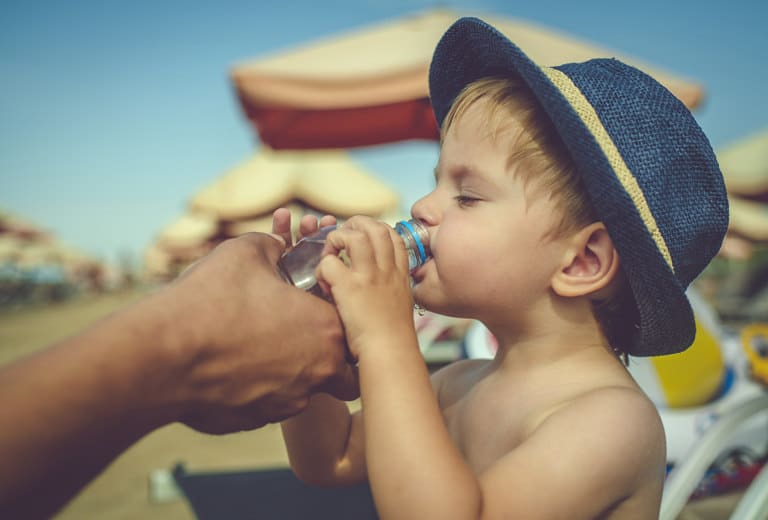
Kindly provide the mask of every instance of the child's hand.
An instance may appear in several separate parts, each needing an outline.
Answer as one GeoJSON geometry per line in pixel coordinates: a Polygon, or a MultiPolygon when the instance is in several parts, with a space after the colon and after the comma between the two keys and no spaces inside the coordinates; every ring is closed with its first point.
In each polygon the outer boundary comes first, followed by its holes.
{"type": "MultiPolygon", "coordinates": [[[[278,208],[273,213],[272,233],[281,237],[285,243],[288,249],[293,245],[293,239],[291,231],[291,212],[286,208],[278,208]]],[[[336,224],[336,217],[329,215],[325,215],[318,220],[314,215],[304,215],[300,221],[298,233],[296,239],[297,241],[304,237],[316,232],[319,228],[336,224]]]]}
{"type": "Polygon", "coordinates": [[[388,348],[396,347],[398,333],[414,334],[413,308],[407,255],[403,241],[391,227],[367,217],[353,217],[342,226],[328,235],[322,259],[317,271],[317,278],[326,289],[330,289],[344,325],[349,348],[354,357],[359,358],[362,349],[384,343],[388,348]],[[346,264],[337,256],[343,250],[348,260],[346,264]]]}

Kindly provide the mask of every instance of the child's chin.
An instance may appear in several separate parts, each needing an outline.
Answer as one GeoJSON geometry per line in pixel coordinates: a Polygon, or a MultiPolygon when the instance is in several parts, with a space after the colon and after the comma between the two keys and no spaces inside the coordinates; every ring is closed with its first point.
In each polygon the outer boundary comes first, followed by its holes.
{"type": "Polygon", "coordinates": [[[422,281],[418,281],[414,280],[411,290],[413,297],[414,301],[422,305],[426,303],[425,298],[428,299],[428,292],[422,281]]]}

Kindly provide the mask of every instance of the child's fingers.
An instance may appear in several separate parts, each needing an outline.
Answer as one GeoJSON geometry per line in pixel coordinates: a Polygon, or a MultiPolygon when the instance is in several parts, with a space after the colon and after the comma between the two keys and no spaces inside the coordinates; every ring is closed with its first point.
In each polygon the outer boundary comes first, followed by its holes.
{"type": "Polygon", "coordinates": [[[381,222],[371,221],[365,221],[365,232],[370,239],[376,260],[378,266],[383,269],[391,268],[395,263],[395,248],[391,234],[396,232],[389,226],[381,222]]]}
{"type": "Polygon", "coordinates": [[[332,292],[332,288],[341,281],[343,275],[348,268],[344,264],[342,260],[336,256],[332,255],[327,255],[321,259],[315,273],[316,278],[325,292],[332,292]]]}
{"type": "Polygon", "coordinates": [[[370,244],[376,264],[380,269],[387,270],[394,266],[400,269],[404,264],[407,271],[407,257],[403,260],[402,256],[405,252],[403,242],[397,233],[392,227],[368,217],[354,217],[344,224],[345,228],[350,227],[363,233],[367,238],[370,244]]]}
{"type": "Polygon", "coordinates": [[[278,208],[273,212],[272,229],[272,233],[281,237],[287,246],[292,246],[291,225],[291,212],[286,208],[278,208]]]}
{"type": "Polygon", "coordinates": [[[406,251],[405,244],[402,237],[393,229],[389,227],[390,233],[390,238],[393,248],[395,264],[398,270],[409,271],[409,263],[408,252],[406,251]]]}
{"type": "Polygon", "coordinates": [[[344,251],[354,270],[361,272],[368,272],[370,268],[376,265],[376,260],[371,242],[365,231],[345,226],[335,230],[328,234],[322,254],[327,255],[337,256],[340,252],[344,251]]]}
{"type": "Polygon", "coordinates": [[[355,216],[349,219],[340,227],[327,236],[322,255],[338,256],[343,250],[356,271],[369,271],[374,267],[385,272],[394,268],[399,271],[408,271],[408,256],[402,239],[392,227],[368,217],[355,216]]]}

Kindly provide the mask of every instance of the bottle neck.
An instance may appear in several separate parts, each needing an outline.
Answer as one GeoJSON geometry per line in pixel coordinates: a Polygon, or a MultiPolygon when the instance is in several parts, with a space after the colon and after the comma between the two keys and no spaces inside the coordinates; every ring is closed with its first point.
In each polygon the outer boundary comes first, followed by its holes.
{"type": "Polygon", "coordinates": [[[403,239],[407,250],[411,259],[412,269],[426,262],[430,255],[429,244],[429,235],[425,226],[418,219],[413,219],[406,221],[401,221],[396,224],[395,229],[403,239]]]}

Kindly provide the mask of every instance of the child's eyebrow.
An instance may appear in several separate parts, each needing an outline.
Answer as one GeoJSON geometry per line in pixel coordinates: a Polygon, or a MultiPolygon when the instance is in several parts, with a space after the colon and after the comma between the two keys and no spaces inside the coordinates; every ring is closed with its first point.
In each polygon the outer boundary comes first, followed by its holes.
{"type": "MultiPolygon", "coordinates": [[[[449,168],[448,177],[455,179],[460,179],[464,177],[470,173],[470,171],[467,167],[462,165],[462,166],[453,167],[449,168]]],[[[442,175],[439,167],[435,167],[434,171],[434,175],[435,181],[438,181],[442,175]]]]}
{"type": "Polygon", "coordinates": [[[464,179],[476,177],[480,178],[484,177],[476,169],[469,165],[465,164],[460,164],[452,169],[450,176],[455,183],[461,183],[464,179]]]}
{"type": "MultiPolygon", "coordinates": [[[[485,180],[486,178],[483,174],[471,166],[465,164],[461,164],[450,168],[447,174],[450,181],[456,184],[460,184],[465,178],[475,178],[479,180],[485,180]]],[[[439,167],[435,167],[434,172],[435,183],[437,184],[442,175],[439,167]]]]}

